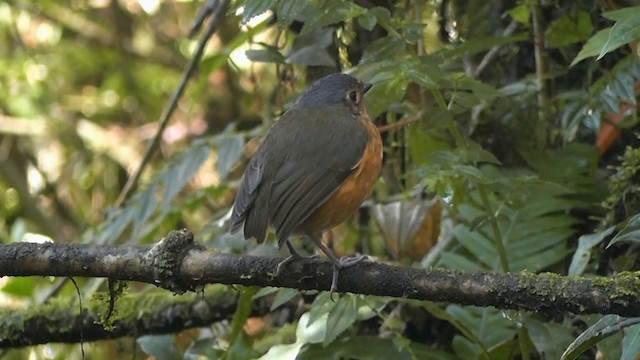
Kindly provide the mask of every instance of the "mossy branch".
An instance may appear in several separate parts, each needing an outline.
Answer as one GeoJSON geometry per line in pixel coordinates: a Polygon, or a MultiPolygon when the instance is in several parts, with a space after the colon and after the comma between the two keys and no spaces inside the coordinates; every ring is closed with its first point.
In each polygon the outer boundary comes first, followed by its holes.
{"type": "MultiPolygon", "coordinates": [[[[206,284],[233,284],[251,286],[268,286],[294,288],[302,290],[329,290],[333,270],[331,263],[317,259],[303,259],[292,263],[277,276],[273,275],[277,265],[282,259],[216,253],[205,249],[193,241],[193,235],[186,230],[175,231],[153,247],[109,246],[92,247],[87,245],[18,243],[0,246],[0,276],[50,276],[105,277],[116,280],[135,281],[153,284],[179,294],[199,288],[206,284]]],[[[422,269],[403,267],[374,262],[363,262],[340,272],[338,292],[345,292],[482,306],[491,306],[501,309],[517,309],[551,315],[564,312],[614,314],[625,316],[640,316],[640,279],[637,273],[623,273],[608,277],[566,277],[549,273],[535,274],[531,273],[507,274],[484,272],[468,272],[440,269],[422,269]]],[[[81,323],[89,329],[94,323],[89,314],[81,323]]],[[[47,341],[65,341],[58,337],[52,337],[47,341]]],[[[85,340],[97,339],[86,332],[85,340]]],[[[32,325],[22,322],[25,332],[32,325]]],[[[55,324],[51,324],[43,328],[55,329],[55,324]]],[[[173,326],[167,331],[176,331],[179,327],[173,326]]],[[[3,328],[11,334],[19,331],[3,328]]],[[[230,316],[232,311],[222,311],[230,316]]]]}
{"type": "MultiPolygon", "coordinates": [[[[55,342],[72,343],[110,339],[126,336],[139,336],[147,334],[162,334],[175,332],[189,328],[203,326],[232,317],[238,301],[238,291],[229,286],[208,286],[204,292],[186,294],[177,297],[168,292],[155,290],[142,293],[125,295],[117,299],[114,315],[108,320],[103,319],[107,311],[107,295],[101,294],[88,301],[83,301],[82,317],[77,302],[73,305],[67,300],[63,301],[55,300],[36,308],[0,310],[0,348],[18,347],[55,342]]],[[[253,315],[264,314],[270,309],[266,301],[254,302],[253,315]]]]}

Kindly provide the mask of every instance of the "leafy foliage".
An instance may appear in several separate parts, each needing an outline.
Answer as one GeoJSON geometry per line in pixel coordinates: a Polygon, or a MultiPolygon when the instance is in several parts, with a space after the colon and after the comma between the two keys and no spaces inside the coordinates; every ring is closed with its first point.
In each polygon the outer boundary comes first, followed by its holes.
{"type": "MultiPolygon", "coordinates": [[[[640,7],[619,7],[615,1],[595,5],[591,2],[552,3],[519,2],[403,1],[396,2],[235,0],[200,64],[199,71],[168,127],[159,133],[162,146],[147,164],[134,192],[124,203],[114,207],[125,183],[142,161],[145,149],[160,126],[155,124],[198,40],[184,39],[199,4],[187,2],[29,2],[18,0],[0,4],[0,96],[0,239],[4,242],[35,240],[80,241],[91,244],[148,243],[174,228],[187,226],[216,250],[259,254],[276,253],[271,245],[258,246],[227,233],[226,217],[242,170],[259,137],[282,112],[310,82],[326,72],[347,71],[374,85],[367,95],[368,112],[385,128],[385,169],[373,197],[373,203],[437,196],[444,207],[440,244],[427,255],[430,265],[474,271],[552,271],[564,274],[600,274],[638,267],[632,243],[638,241],[638,189],[637,94],[640,78],[636,43],[640,36],[640,7]],[[619,138],[612,148],[601,144],[607,125],[619,138]]],[[[155,358],[250,358],[273,359],[358,358],[454,359],[523,358],[574,359],[599,352],[607,358],[628,358],[638,352],[638,320],[608,316],[579,318],[568,314],[552,319],[498,310],[344,294],[333,300],[328,293],[300,294],[295,290],[241,288],[239,305],[231,319],[188,334],[140,336],[134,344],[121,341],[90,348],[92,359],[125,353],[127,345],[155,358]],[[272,301],[269,317],[253,318],[250,311],[255,301],[272,301]]],[[[7,279],[0,289],[3,303],[41,304],[57,286],[51,279],[7,279]]],[[[366,232],[348,226],[332,232],[336,244],[345,239],[344,253],[362,249],[384,260],[388,256],[383,232],[371,225],[366,232]]],[[[50,350],[61,356],[80,353],[78,346],[52,345],[49,350],[32,349],[10,355],[21,358],[29,351],[41,355],[50,350]]],[[[105,289],[103,281],[78,281],[86,296],[105,289]]],[[[56,296],[71,300],[76,291],[65,285],[56,296]]]]}

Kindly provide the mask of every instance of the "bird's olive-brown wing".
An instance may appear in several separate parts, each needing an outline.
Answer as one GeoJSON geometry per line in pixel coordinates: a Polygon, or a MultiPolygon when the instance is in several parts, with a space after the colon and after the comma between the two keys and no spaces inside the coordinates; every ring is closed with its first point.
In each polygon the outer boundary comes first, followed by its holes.
{"type": "Polygon", "coordinates": [[[278,166],[266,168],[263,181],[270,181],[270,188],[268,204],[271,222],[275,229],[279,246],[282,246],[295,229],[309,217],[319,207],[339,189],[361,159],[367,144],[368,138],[366,130],[344,105],[339,104],[327,107],[292,109],[281,118],[281,126],[273,129],[273,136],[287,138],[274,147],[278,151],[265,153],[265,160],[278,166]]]}
{"type": "MultiPolygon", "coordinates": [[[[246,238],[256,237],[259,242],[263,242],[266,235],[268,224],[268,214],[265,209],[262,213],[254,211],[261,185],[263,175],[264,163],[264,157],[263,142],[249,162],[246,168],[239,188],[235,199],[231,217],[231,233],[236,233],[244,224],[245,230],[244,234],[246,238]]],[[[262,198],[266,197],[263,194],[262,198]]]]}

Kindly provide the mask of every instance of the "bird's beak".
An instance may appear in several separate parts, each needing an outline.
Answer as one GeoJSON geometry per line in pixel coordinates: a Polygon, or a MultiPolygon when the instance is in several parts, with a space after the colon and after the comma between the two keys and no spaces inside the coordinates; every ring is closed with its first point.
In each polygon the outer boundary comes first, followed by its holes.
{"type": "Polygon", "coordinates": [[[365,94],[369,91],[373,84],[369,83],[363,83],[362,89],[363,87],[362,93],[365,94]]]}

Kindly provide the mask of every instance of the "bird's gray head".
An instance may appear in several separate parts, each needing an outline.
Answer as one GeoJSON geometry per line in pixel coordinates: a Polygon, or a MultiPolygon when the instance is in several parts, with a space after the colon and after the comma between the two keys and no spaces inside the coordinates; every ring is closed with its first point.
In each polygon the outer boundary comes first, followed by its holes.
{"type": "Polygon", "coordinates": [[[365,93],[370,89],[372,85],[368,83],[364,83],[350,75],[337,73],[329,75],[322,78],[313,83],[301,96],[294,105],[294,107],[317,107],[344,104],[354,109],[354,113],[359,113],[363,103],[362,99],[365,93]]]}

